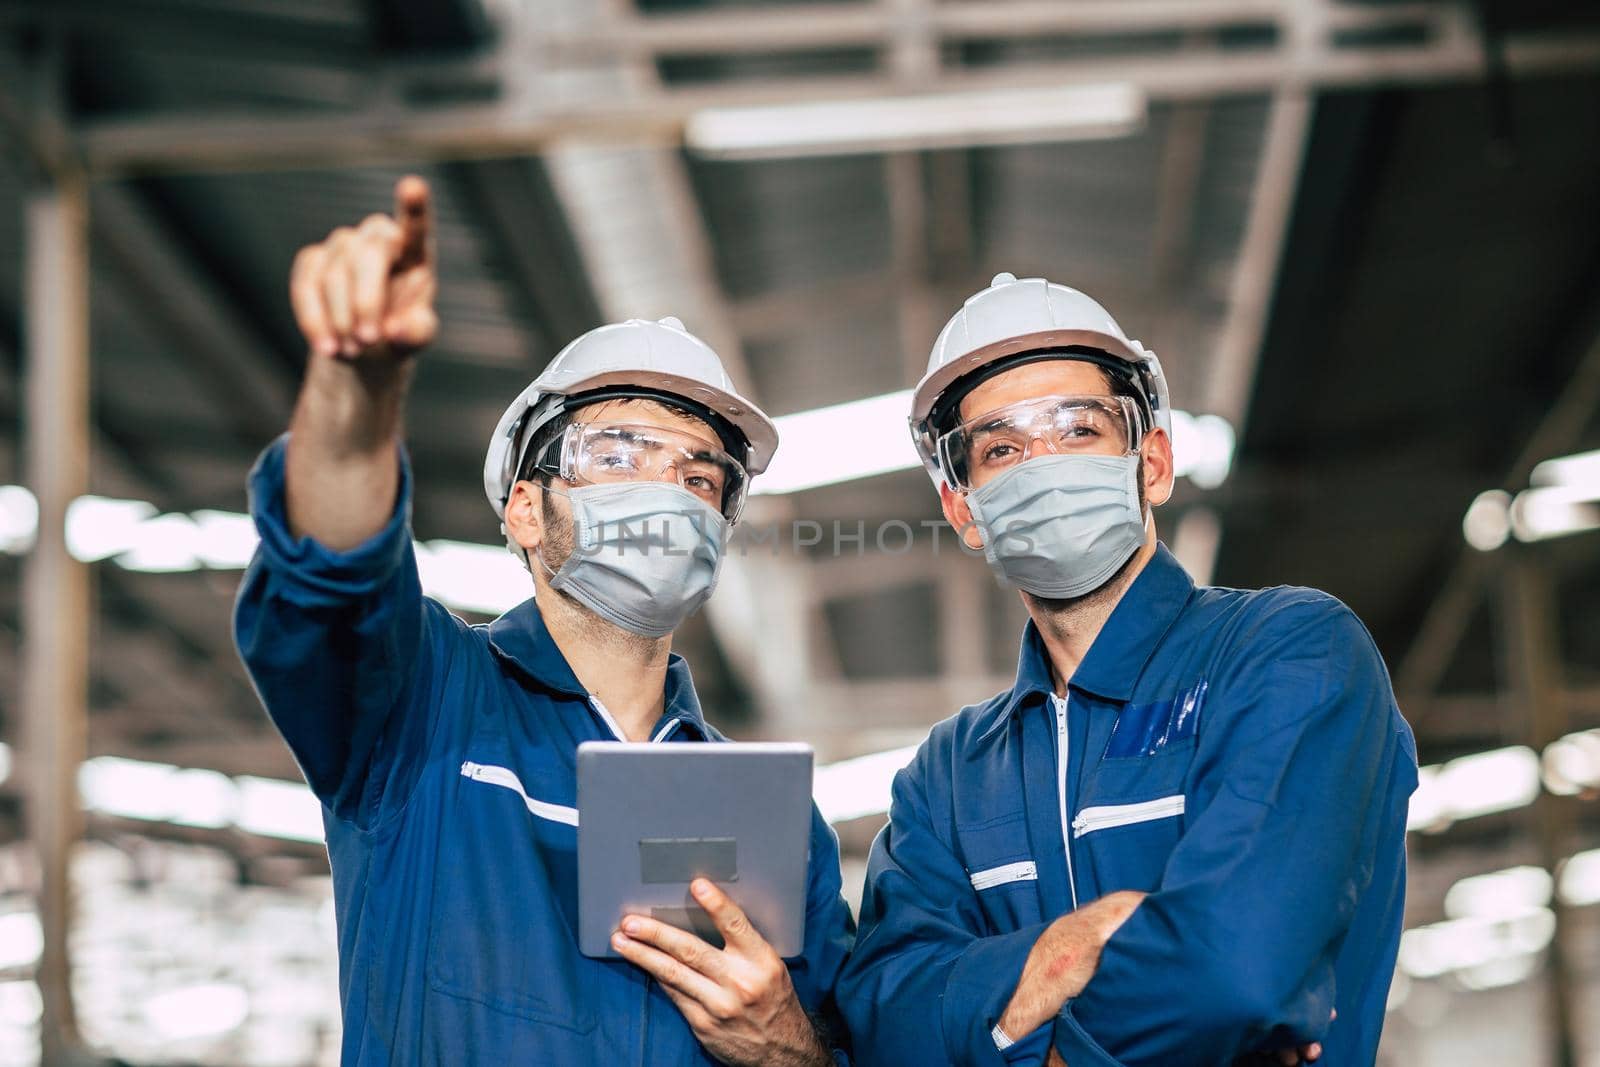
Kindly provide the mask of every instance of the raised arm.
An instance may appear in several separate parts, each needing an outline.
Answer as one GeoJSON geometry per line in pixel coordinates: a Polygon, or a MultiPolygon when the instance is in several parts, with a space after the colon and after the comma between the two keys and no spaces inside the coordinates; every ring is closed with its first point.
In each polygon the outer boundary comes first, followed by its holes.
{"type": "Polygon", "coordinates": [[[366,825],[403,801],[423,764],[438,707],[429,697],[431,680],[442,675],[452,620],[421,594],[409,522],[409,478],[399,440],[404,398],[416,352],[435,336],[434,274],[427,185],[410,176],[396,185],[397,216],[374,215],[300,251],[293,268],[290,297],[310,352],[304,382],[288,434],[266,450],[249,479],[251,510],[262,540],[240,588],[234,619],[236,644],[263,703],[296,757],[310,785],[334,817],[366,825]]]}
{"type": "Polygon", "coordinates": [[[436,286],[428,186],[412,175],[397,183],[395,215],[371,214],[358,226],[337,228],[322,242],[302,248],[293,264],[290,289],[294,312],[310,351],[304,384],[291,422],[286,467],[286,512],[292,531],[336,551],[351,549],[379,531],[391,516],[399,481],[396,444],[402,427],[404,398],[415,362],[410,357],[434,338],[438,322],[432,305],[436,286]]]}

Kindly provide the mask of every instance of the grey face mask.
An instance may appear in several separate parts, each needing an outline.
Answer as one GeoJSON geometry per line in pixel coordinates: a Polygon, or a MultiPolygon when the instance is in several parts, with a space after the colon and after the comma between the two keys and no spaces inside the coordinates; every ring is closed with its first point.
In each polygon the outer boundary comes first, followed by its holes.
{"type": "Polygon", "coordinates": [[[629,632],[654,639],[670,633],[711,595],[719,574],[729,526],[723,516],[687,490],[664,481],[582,486],[563,493],[571,503],[574,549],[560,567],[553,570],[539,557],[549,576],[551,588],[564,592],[603,619],[629,632]]]}
{"type": "Polygon", "coordinates": [[[985,558],[1000,580],[1037,596],[1052,599],[1078,598],[1100,587],[1126,563],[1145,540],[1145,525],[1138,493],[1138,456],[1047,455],[1023,462],[988,483],[970,491],[967,500],[984,541],[985,558]]]}

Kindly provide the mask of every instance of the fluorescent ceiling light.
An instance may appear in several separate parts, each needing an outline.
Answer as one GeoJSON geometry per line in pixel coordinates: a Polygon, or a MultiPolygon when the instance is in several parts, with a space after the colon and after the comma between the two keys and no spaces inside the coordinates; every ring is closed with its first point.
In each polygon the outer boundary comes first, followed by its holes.
{"type": "Polygon", "coordinates": [[[18,1030],[26,1031],[38,1025],[43,1015],[42,995],[36,982],[28,978],[18,980],[0,981],[0,1033],[9,1028],[14,1032],[18,1030]]]}
{"type": "Polygon", "coordinates": [[[250,1004],[246,990],[237,984],[225,982],[210,982],[186,986],[156,994],[144,1002],[143,1011],[144,1019],[160,1037],[173,1042],[227,1034],[237,1029],[249,1018],[250,1004]]]}
{"type": "Polygon", "coordinates": [[[1519,541],[1530,542],[1600,529],[1600,450],[1547,460],[1537,465],[1530,474],[1530,488],[1513,496],[1501,490],[1491,490],[1476,497],[1463,520],[1463,533],[1469,544],[1481,551],[1495,551],[1513,534],[1519,541]]]}
{"type": "MultiPolygon", "coordinates": [[[[246,514],[215,510],[162,514],[149,502],[86,496],[75,500],[67,511],[66,538],[69,551],[79,561],[90,562],[109,559],[129,570],[164,573],[203,569],[236,570],[246,568],[259,544],[253,519],[246,514]]],[[[531,582],[524,567],[501,546],[437,540],[415,546],[423,591],[451,608],[491,615],[502,614],[531,595],[531,582]]],[[[24,486],[0,485],[0,552],[23,554],[35,544],[38,520],[37,500],[24,486]]]]}
{"type": "Polygon", "coordinates": [[[1455,821],[1520,808],[1533,802],[1540,792],[1541,759],[1529,747],[1515,746],[1461,757],[1441,765],[1426,766],[1419,769],[1418,787],[1411,797],[1407,823],[1407,829],[1439,833],[1455,821]]]}
{"type": "Polygon", "coordinates": [[[775,418],[781,443],[768,470],[752,480],[751,491],[756,494],[784,494],[922,466],[906,422],[912,401],[912,391],[906,390],[775,418]]]}
{"type": "Polygon", "coordinates": [[[686,148],[701,155],[724,159],[772,159],[1116,138],[1137,132],[1144,124],[1147,106],[1143,92],[1129,83],[991,90],[737,108],[706,109],[689,117],[684,136],[686,148]]]}
{"type": "Polygon", "coordinates": [[[1587,486],[1552,485],[1524,490],[1516,495],[1509,509],[1509,519],[1512,531],[1520,541],[1529,542],[1553,538],[1600,528],[1600,493],[1587,486]]]}
{"type": "Polygon", "coordinates": [[[1519,866],[1460,879],[1449,888],[1444,899],[1444,909],[1447,916],[1454,919],[1465,918],[1496,919],[1524,913],[1531,909],[1547,906],[1550,902],[1553,890],[1553,878],[1543,867],[1519,866]]]}
{"type": "Polygon", "coordinates": [[[1399,967],[1414,978],[1431,978],[1452,972],[1467,972],[1499,962],[1537,953],[1549,944],[1555,930],[1555,916],[1549,908],[1537,907],[1496,919],[1472,918],[1451,919],[1404,931],[1399,952],[1399,967]]]}
{"type": "Polygon", "coordinates": [[[16,970],[30,967],[39,961],[43,946],[43,933],[38,915],[32,911],[15,911],[0,915],[0,972],[16,970]]]}
{"type": "Polygon", "coordinates": [[[237,805],[237,792],[232,780],[219,772],[199,768],[181,769],[171,765],[114,757],[95,757],[79,767],[79,788],[84,808],[119,817],[209,828],[220,828],[232,825],[237,805]]]}
{"type": "Polygon", "coordinates": [[[1231,468],[1236,442],[1234,429],[1226,419],[1216,415],[1195,415],[1175,409],[1172,414],[1172,445],[1174,456],[1174,473],[1176,477],[1188,477],[1196,487],[1209,490],[1219,487],[1225,480],[1231,468]]]}
{"type": "Polygon", "coordinates": [[[1555,795],[1569,796],[1600,787],[1600,728],[1569,734],[1546,746],[1541,758],[1543,783],[1548,791],[1555,795]]]}
{"type": "Polygon", "coordinates": [[[1600,848],[1576,854],[1569,858],[1560,868],[1558,891],[1563,902],[1574,907],[1600,904],[1600,848]]]}
{"type": "Polygon", "coordinates": [[[235,779],[239,790],[239,806],[235,824],[239,829],[255,834],[319,843],[325,839],[321,803],[304,783],[246,776],[235,779]]]}
{"type": "Polygon", "coordinates": [[[1537,465],[1530,474],[1530,485],[1535,486],[1555,486],[1588,491],[1590,499],[1600,499],[1600,449],[1544,461],[1537,465]]]}
{"type": "Polygon", "coordinates": [[[21,554],[31,549],[35,539],[38,521],[38,507],[36,498],[27,488],[17,485],[0,486],[0,551],[16,554],[21,554]]]}
{"type": "Polygon", "coordinates": [[[65,537],[68,550],[75,559],[88,562],[115,556],[133,547],[138,527],[156,514],[156,507],[144,501],[110,499],[91,495],[74,499],[67,509],[65,537]]]}
{"type": "Polygon", "coordinates": [[[1482,552],[1489,552],[1500,548],[1511,536],[1510,510],[1512,499],[1510,494],[1502,490],[1491,490],[1479,494],[1470,506],[1462,522],[1463,535],[1469,545],[1482,552]]]}
{"type": "Polygon", "coordinates": [[[492,615],[499,615],[525,600],[532,593],[531,580],[526,569],[506,548],[446,540],[436,540],[416,546],[419,575],[424,590],[456,608],[492,615]]]}
{"type": "MultiPolygon", "coordinates": [[[[784,494],[922,467],[906,422],[912,403],[912,390],[905,390],[805,411],[775,418],[781,444],[768,471],[752,480],[752,494],[784,494]]],[[[1211,489],[1221,485],[1230,471],[1236,442],[1233,426],[1220,416],[1172,412],[1175,476],[1189,478],[1198,488],[1211,489]]]]}

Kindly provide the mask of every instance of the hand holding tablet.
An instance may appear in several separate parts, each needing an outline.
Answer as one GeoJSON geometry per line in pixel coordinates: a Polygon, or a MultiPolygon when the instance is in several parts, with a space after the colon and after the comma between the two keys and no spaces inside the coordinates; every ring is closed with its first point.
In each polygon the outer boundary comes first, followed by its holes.
{"type": "Polygon", "coordinates": [[[719,948],[724,936],[690,886],[699,877],[714,883],[781,958],[802,952],[806,906],[806,869],[811,818],[812,750],[805,744],[731,743],[651,744],[591,742],[578,747],[580,949],[589,956],[618,958],[612,937],[625,915],[639,915],[688,932],[719,948]]]}

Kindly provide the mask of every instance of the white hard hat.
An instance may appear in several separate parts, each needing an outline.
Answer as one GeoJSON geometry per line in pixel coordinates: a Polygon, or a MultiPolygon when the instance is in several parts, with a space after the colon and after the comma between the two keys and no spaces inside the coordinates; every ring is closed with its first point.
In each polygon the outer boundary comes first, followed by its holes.
{"type": "Polygon", "coordinates": [[[501,518],[523,457],[521,453],[540,426],[567,410],[561,401],[606,389],[637,390],[680,401],[691,412],[708,414],[713,426],[722,421],[740,436],[735,453],[752,476],[766,469],[779,441],[775,425],[761,410],[738,393],[716,353],[706,343],[688,332],[678,319],[669,317],[656,321],[633,319],[592,329],[569,343],[505,410],[489,442],[484,468],[484,491],[496,515],[501,518]]]}
{"type": "Polygon", "coordinates": [[[961,309],[944,326],[933,345],[926,372],[915,389],[909,422],[917,449],[936,485],[945,480],[937,456],[936,442],[939,430],[931,418],[945,391],[961,378],[992,364],[1044,350],[1067,348],[1088,349],[1126,368],[1143,395],[1152,423],[1171,434],[1170,402],[1165,377],[1157,357],[1135,340],[1130,340],[1105,308],[1082,292],[1041,278],[1019,279],[1005,272],[995,275],[990,286],[968,298],[961,309]]]}

